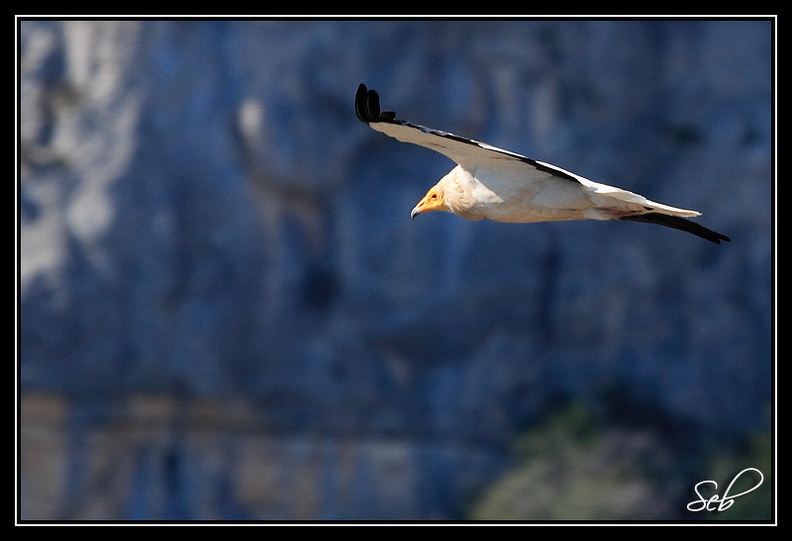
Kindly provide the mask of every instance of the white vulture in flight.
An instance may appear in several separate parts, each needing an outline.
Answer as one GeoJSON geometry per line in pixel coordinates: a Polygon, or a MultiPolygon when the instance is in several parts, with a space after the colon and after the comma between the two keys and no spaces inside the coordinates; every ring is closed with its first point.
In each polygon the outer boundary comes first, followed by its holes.
{"type": "Polygon", "coordinates": [[[398,119],[393,111],[381,111],[377,92],[360,83],[355,98],[356,116],[373,129],[401,141],[423,146],[439,152],[458,164],[431,188],[411,212],[412,217],[431,210],[442,210],[470,220],[488,219],[497,221],[522,223],[590,219],[605,220],[618,219],[658,224],[688,232],[718,244],[731,239],[686,218],[700,216],[700,212],[682,209],[651,201],[638,194],[589,180],[553,165],[481,142],[398,119]]]}

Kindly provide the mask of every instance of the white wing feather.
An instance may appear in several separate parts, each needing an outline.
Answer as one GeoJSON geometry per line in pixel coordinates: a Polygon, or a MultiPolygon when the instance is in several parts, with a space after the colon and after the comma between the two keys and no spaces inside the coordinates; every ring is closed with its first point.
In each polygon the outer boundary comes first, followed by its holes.
{"type": "Polygon", "coordinates": [[[499,193],[515,195],[518,200],[522,194],[529,194],[530,200],[523,197],[523,201],[537,213],[537,220],[590,218],[607,219],[623,219],[655,223],[689,232],[718,243],[729,238],[683,218],[699,216],[699,212],[661,204],[629,191],[592,181],[551,164],[529,158],[520,154],[468,138],[397,119],[394,112],[381,111],[377,92],[361,84],[358,88],[355,99],[356,116],[373,129],[400,141],[426,147],[448,157],[481,182],[499,193]],[[576,206],[583,196],[588,200],[588,210],[576,206]],[[560,208],[564,203],[572,203],[576,208],[560,208]],[[547,207],[542,206],[542,199],[548,203],[547,207]],[[557,210],[554,218],[554,206],[557,210]]]}

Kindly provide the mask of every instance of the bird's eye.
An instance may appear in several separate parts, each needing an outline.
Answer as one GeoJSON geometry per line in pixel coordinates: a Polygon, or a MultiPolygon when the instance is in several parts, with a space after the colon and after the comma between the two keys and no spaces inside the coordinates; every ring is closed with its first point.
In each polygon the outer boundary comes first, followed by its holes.
{"type": "Polygon", "coordinates": [[[431,193],[430,199],[437,199],[437,194],[433,193],[432,195],[431,193]]]}

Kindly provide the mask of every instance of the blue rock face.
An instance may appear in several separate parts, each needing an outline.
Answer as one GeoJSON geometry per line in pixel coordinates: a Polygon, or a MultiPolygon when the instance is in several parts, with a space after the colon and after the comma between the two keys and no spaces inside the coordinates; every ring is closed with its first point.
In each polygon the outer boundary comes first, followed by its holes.
{"type": "MultiPolygon", "coordinates": [[[[55,427],[50,440],[23,439],[23,455],[57,456],[57,494],[42,498],[31,488],[23,499],[23,516],[53,518],[447,518],[457,515],[470,492],[486,483],[503,463],[509,441],[557,396],[594,396],[600,388],[617,385],[631,398],[700,426],[745,433],[764,427],[771,398],[772,230],[772,23],[768,21],[139,21],[24,21],[20,23],[19,348],[22,399],[56,402],[57,421],[47,425],[33,405],[29,423],[55,427]],[[524,225],[464,221],[450,215],[432,214],[409,221],[410,208],[453,164],[440,155],[378,135],[356,120],[351,101],[360,81],[379,91],[385,107],[408,120],[489,142],[664,203],[700,210],[702,223],[733,238],[719,247],[678,231],[632,223],[578,222],[524,225]],[[99,464],[119,457],[114,505],[95,506],[94,470],[75,468],[76,461],[99,464]],[[130,453],[108,450],[107,432],[149,420],[159,428],[144,438],[125,431],[130,453]],[[133,406],[147,397],[175,405],[141,417],[133,406]],[[238,408],[245,410],[232,435],[222,436],[238,408]],[[199,442],[202,427],[215,432],[202,455],[199,442]],[[211,485],[211,501],[194,495],[211,485]],[[75,445],[86,433],[99,440],[75,445]],[[214,418],[199,407],[212,403],[214,418]]],[[[38,476],[22,463],[26,486],[38,488],[38,476]]]]}

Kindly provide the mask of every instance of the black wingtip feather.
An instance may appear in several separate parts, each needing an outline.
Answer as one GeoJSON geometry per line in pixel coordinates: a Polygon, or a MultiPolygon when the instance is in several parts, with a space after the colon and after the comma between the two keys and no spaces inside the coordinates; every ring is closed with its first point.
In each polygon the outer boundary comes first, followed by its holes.
{"type": "Polygon", "coordinates": [[[382,111],[380,108],[379,94],[374,90],[369,90],[365,85],[361,83],[358,88],[355,97],[355,111],[358,119],[365,123],[378,122],[383,122],[400,123],[396,119],[396,114],[392,111],[382,111]]]}
{"type": "Polygon", "coordinates": [[[704,227],[697,223],[681,217],[668,215],[654,212],[640,215],[625,216],[620,219],[625,220],[656,224],[687,232],[718,244],[722,241],[731,242],[730,238],[720,233],[716,232],[704,227]]]}
{"type": "Polygon", "coordinates": [[[355,111],[359,120],[366,123],[377,121],[380,116],[379,96],[377,92],[373,90],[368,90],[366,86],[361,83],[357,90],[355,98],[355,111]]]}

